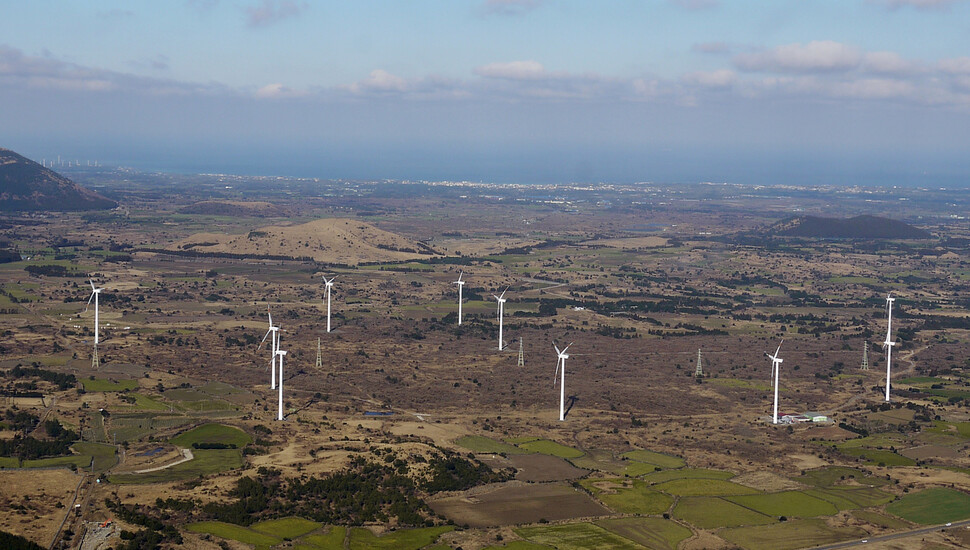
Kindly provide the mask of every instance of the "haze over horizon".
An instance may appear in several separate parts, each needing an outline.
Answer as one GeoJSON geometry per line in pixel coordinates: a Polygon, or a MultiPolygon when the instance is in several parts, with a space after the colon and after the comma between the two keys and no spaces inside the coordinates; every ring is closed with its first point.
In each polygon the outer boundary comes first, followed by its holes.
{"type": "Polygon", "coordinates": [[[175,3],[101,1],[72,4],[29,2],[6,5],[0,24],[0,145],[38,160],[58,155],[171,172],[219,172],[328,178],[466,180],[522,183],[643,181],[676,182],[721,181],[752,184],[970,186],[970,32],[970,3],[965,0],[869,0],[759,3],[693,0],[590,2],[542,0],[307,2],[292,0],[191,0],[175,3]]]}

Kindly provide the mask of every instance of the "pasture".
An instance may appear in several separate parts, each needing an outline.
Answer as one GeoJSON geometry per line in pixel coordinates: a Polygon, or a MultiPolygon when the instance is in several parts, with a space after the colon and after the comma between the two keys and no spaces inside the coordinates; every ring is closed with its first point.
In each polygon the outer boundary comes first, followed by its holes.
{"type": "Polygon", "coordinates": [[[684,497],[678,501],[672,512],[672,516],[704,529],[713,529],[721,527],[735,527],[747,525],[759,525],[774,523],[776,519],[724,499],[719,497],[684,497]]]}
{"type": "Polygon", "coordinates": [[[886,506],[886,511],[896,516],[912,522],[926,525],[943,523],[970,518],[970,495],[958,490],[947,488],[931,488],[919,492],[906,494],[896,501],[886,506]]]}
{"type": "Polygon", "coordinates": [[[609,515],[610,511],[587,495],[561,483],[533,485],[501,485],[487,491],[477,490],[472,498],[459,495],[432,500],[428,503],[432,510],[452,520],[457,524],[481,527],[535,523],[541,520],[556,521],[577,518],[609,515]]]}
{"type": "Polygon", "coordinates": [[[519,447],[500,441],[486,437],[477,435],[469,435],[458,438],[455,442],[457,445],[477,453],[504,454],[525,454],[530,452],[519,447]]]}
{"type": "Polygon", "coordinates": [[[442,526],[414,529],[404,529],[383,534],[379,536],[375,535],[369,530],[365,528],[352,528],[349,546],[351,550],[417,550],[433,543],[444,533],[455,529],[450,526],[442,526]]]}
{"type": "Polygon", "coordinates": [[[830,502],[809,495],[800,491],[784,491],[777,493],[735,496],[727,498],[732,502],[769,516],[778,517],[782,516],[791,517],[811,517],[836,514],[838,510],[836,506],[830,502]]]}
{"type": "Polygon", "coordinates": [[[530,541],[555,548],[584,549],[595,550],[607,548],[614,550],[636,550],[642,547],[630,540],[591,523],[573,523],[561,525],[525,527],[514,530],[516,534],[530,541]]]}
{"type": "Polygon", "coordinates": [[[186,448],[191,448],[193,444],[216,444],[235,445],[238,449],[252,442],[252,438],[242,430],[238,428],[221,424],[209,423],[197,427],[183,433],[171,439],[169,443],[186,448]]]}
{"type": "Polygon", "coordinates": [[[671,469],[686,467],[686,463],[682,458],[647,450],[634,450],[620,454],[622,458],[666,469],[671,469]]]}
{"type": "Polygon", "coordinates": [[[674,499],[669,495],[654,490],[643,481],[634,479],[617,479],[603,480],[587,479],[580,482],[582,486],[591,492],[601,501],[612,509],[621,513],[651,515],[661,514],[667,511],[673,503],[674,499]]]}
{"type": "Polygon", "coordinates": [[[693,534],[691,530],[672,521],[659,518],[641,517],[630,517],[626,518],[607,519],[596,521],[596,525],[620,536],[638,543],[653,550],[675,550],[680,542],[688,538],[693,534]]]}
{"type": "Polygon", "coordinates": [[[557,443],[557,442],[545,439],[537,439],[518,444],[519,447],[529,452],[545,454],[567,459],[579,458],[585,454],[583,451],[557,443]]]}
{"type": "Polygon", "coordinates": [[[801,519],[765,525],[751,526],[725,529],[718,532],[720,537],[747,550],[789,550],[835,543],[846,540],[865,537],[868,533],[860,528],[847,526],[839,527],[829,527],[823,519],[801,519]]]}
{"type": "Polygon", "coordinates": [[[697,478],[699,479],[676,479],[655,485],[652,489],[679,496],[717,496],[740,495],[751,495],[759,493],[758,490],[725,480],[697,478]]]}
{"type": "Polygon", "coordinates": [[[134,390],[139,387],[137,380],[125,379],[119,380],[91,378],[87,379],[81,378],[80,381],[85,392],[117,392],[134,390]]]}

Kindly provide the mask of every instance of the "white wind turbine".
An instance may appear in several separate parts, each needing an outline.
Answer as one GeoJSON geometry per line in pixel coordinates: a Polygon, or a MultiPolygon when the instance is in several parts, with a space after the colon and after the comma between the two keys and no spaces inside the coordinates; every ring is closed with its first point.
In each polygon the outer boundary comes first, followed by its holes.
{"type": "Polygon", "coordinates": [[[897,344],[892,339],[892,305],[895,299],[890,294],[888,294],[886,299],[887,307],[887,335],[883,346],[887,353],[887,363],[886,386],[885,398],[886,402],[890,401],[891,367],[891,356],[892,347],[897,344]]]}
{"type": "Polygon", "coordinates": [[[279,357],[279,383],[278,388],[279,392],[278,415],[278,420],[283,422],[284,418],[283,385],[283,364],[287,351],[277,348],[276,353],[279,357]]]}
{"type": "Polygon", "coordinates": [[[271,365],[271,389],[276,389],[276,358],[279,345],[279,333],[280,327],[273,325],[271,313],[268,306],[267,308],[269,323],[269,329],[259,345],[258,350],[260,349],[266,338],[272,335],[271,344],[272,348],[271,365]]]}
{"type": "Polygon", "coordinates": [[[554,374],[554,386],[556,374],[560,374],[560,397],[559,420],[563,422],[565,409],[564,410],[565,394],[564,388],[565,378],[565,361],[569,356],[566,352],[572,343],[565,346],[561,351],[555,343],[553,344],[558,356],[557,360],[556,371],[554,374]]]}
{"type": "Polygon", "coordinates": [[[460,326],[462,322],[462,291],[464,283],[462,280],[463,271],[461,270],[457,281],[456,281],[451,284],[457,284],[459,292],[458,303],[458,320],[457,324],[460,326]]]}
{"type": "Polygon", "coordinates": [[[499,331],[498,348],[500,351],[504,349],[503,340],[503,328],[504,306],[506,300],[504,297],[509,287],[507,287],[499,296],[493,295],[497,301],[497,312],[499,324],[499,331]]]}
{"type": "Polygon", "coordinates": [[[97,288],[93,282],[93,279],[89,279],[92,291],[86,306],[85,311],[86,312],[93,299],[95,307],[94,328],[94,345],[92,359],[92,368],[98,369],[100,365],[99,354],[98,356],[99,334],[99,298],[100,292],[104,290],[104,288],[97,288]]]}
{"type": "Polygon", "coordinates": [[[327,305],[327,333],[331,332],[331,292],[336,275],[329,280],[324,276],[323,277],[325,284],[326,295],[327,305]]]}
{"type": "Polygon", "coordinates": [[[772,368],[774,392],[773,424],[778,424],[778,408],[779,376],[780,364],[784,361],[778,355],[780,351],[781,344],[783,344],[783,339],[777,348],[774,355],[765,352],[765,356],[771,359],[772,363],[772,368]]]}

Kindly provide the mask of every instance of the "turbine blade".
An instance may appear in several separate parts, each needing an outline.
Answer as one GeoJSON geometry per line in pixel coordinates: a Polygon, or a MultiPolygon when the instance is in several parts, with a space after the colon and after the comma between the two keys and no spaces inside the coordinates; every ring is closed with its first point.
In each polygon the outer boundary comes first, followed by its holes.
{"type": "Polygon", "coordinates": [[[89,282],[91,286],[93,291],[96,290],[95,284],[93,283],[93,279],[89,279],[89,282]]]}
{"type": "Polygon", "coordinates": [[[95,292],[92,292],[87,303],[87,305],[90,305],[91,301],[92,301],[96,294],[95,292]]]}
{"type": "Polygon", "coordinates": [[[557,355],[560,355],[562,353],[560,349],[558,348],[557,344],[553,343],[554,347],[557,353],[557,355]]]}
{"type": "Polygon", "coordinates": [[[558,381],[558,377],[560,364],[562,360],[561,357],[559,357],[556,364],[556,368],[554,372],[554,382],[553,387],[554,385],[554,388],[558,381]]]}
{"type": "Polygon", "coordinates": [[[573,343],[572,342],[563,348],[562,353],[565,353],[568,349],[573,343]]]}
{"type": "Polygon", "coordinates": [[[266,338],[269,337],[269,336],[272,331],[270,330],[268,330],[264,337],[261,341],[257,349],[257,350],[261,349],[262,344],[265,343],[266,338]]]}
{"type": "Polygon", "coordinates": [[[504,297],[505,294],[510,287],[511,286],[507,286],[505,290],[501,293],[500,298],[504,297]]]}
{"type": "Polygon", "coordinates": [[[460,271],[459,277],[458,278],[458,282],[460,282],[462,281],[463,271],[460,271]]]}
{"type": "Polygon", "coordinates": [[[267,309],[269,324],[272,328],[273,324],[272,319],[271,312],[268,305],[267,304],[267,309]]]}

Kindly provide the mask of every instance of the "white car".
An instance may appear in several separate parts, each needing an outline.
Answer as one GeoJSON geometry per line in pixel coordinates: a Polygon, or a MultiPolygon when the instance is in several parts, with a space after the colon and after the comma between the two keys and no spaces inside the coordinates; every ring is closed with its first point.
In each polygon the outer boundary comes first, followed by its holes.
{"type": "Polygon", "coordinates": [[[945,524],[946,527],[950,527],[952,526],[952,522],[949,522],[945,524]]]}

